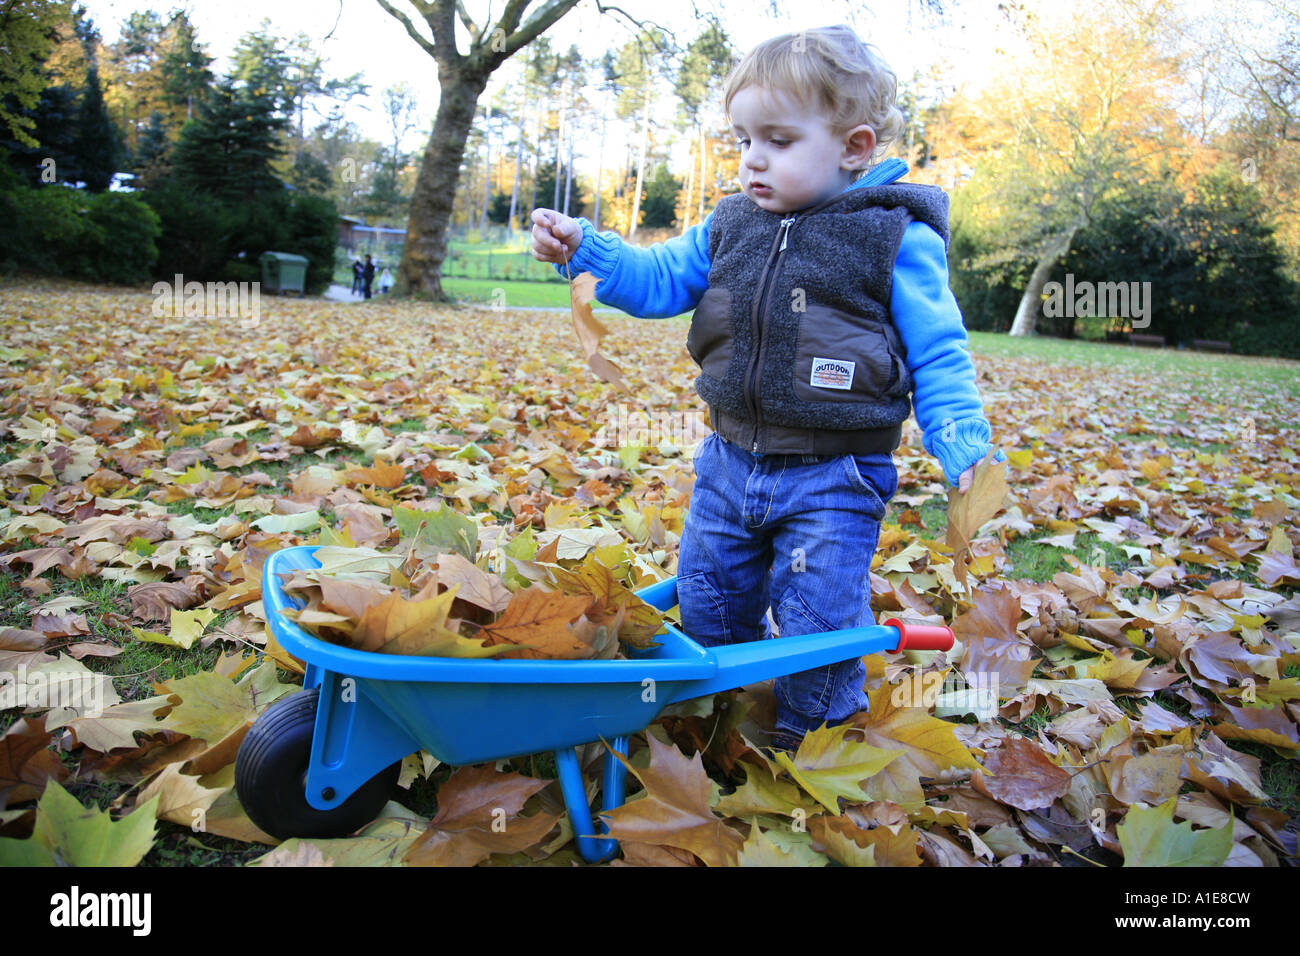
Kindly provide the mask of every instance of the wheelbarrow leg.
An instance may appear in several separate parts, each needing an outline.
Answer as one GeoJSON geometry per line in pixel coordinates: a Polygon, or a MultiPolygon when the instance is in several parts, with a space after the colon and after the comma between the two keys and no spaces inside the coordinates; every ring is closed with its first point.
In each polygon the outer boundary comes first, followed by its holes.
{"type": "MultiPolygon", "coordinates": [[[[580,855],[589,863],[605,862],[613,857],[619,847],[616,839],[596,835],[575,747],[555,751],[559,779],[580,855]]],[[[626,768],[622,761],[612,755],[606,754],[602,785],[604,811],[613,810],[623,803],[625,792],[626,768]]],[[[613,741],[612,749],[626,757],[628,747],[628,737],[620,736],[613,741]]],[[[602,821],[601,834],[608,834],[608,826],[602,821]]]]}

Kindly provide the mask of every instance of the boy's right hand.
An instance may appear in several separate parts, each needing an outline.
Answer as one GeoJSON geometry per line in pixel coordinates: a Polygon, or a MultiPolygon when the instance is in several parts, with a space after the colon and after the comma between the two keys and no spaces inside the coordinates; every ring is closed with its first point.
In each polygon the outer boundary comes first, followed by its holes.
{"type": "Polygon", "coordinates": [[[539,208],[533,211],[531,218],[534,224],[532,232],[532,253],[539,261],[563,264],[572,258],[582,241],[583,233],[581,225],[574,219],[554,210],[539,208]]]}

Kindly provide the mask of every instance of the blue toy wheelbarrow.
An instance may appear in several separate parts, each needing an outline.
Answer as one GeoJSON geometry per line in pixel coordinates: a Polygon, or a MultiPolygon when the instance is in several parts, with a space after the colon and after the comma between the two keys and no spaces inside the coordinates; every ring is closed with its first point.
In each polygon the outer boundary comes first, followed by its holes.
{"type": "MultiPolygon", "coordinates": [[[[275,552],[263,566],[263,600],[267,619],[279,645],[306,664],[304,690],[273,703],[258,717],[241,744],[236,761],[236,791],[247,814],[263,831],[278,838],[346,836],[373,820],[393,793],[403,758],[423,748],[449,765],[468,765],[553,750],[561,788],[580,854],[588,862],[604,862],[617,853],[617,841],[594,828],[575,748],[604,740],[625,756],[629,735],[642,731],[670,704],[865,655],[904,649],[949,649],[954,641],[949,628],[909,625],[901,622],[705,649],[671,624],[655,639],[659,644],[626,660],[500,660],[398,656],[353,650],[315,638],[278,612],[298,604],[282,591],[280,573],[319,567],[314,547],[300,546],[275,552]]],[[[603,809],[610,812],[624,801],[626,766],[607,756],[603,776],[603,809]]],[[[675,577],[636,592],[661,612],[677,604],[675,577]]]]}

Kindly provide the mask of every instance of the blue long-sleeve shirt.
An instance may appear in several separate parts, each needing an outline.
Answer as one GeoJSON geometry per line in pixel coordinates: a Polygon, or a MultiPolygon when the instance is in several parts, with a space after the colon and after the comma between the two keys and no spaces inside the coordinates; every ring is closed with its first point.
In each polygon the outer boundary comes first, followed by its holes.
{"type": "MultiPolygon", "coordinates": [[[[956,486],[961,473],[981,460],[990,449],[991,428],[985,417],[959,307],[949,287],[944,239],[928,225],[915,221],[907,226],[895,260],[890,305],[893,320],[906,348],[908,366],[913,378],[913,408],[923,432],[923,446],[939,461],[949,482],[956,486]]],[[[640,318],[670,317],[693,309],[708,286],[710,216],[680,236],[649,247],[632,246],[612,232],[597,232],[588,219],[578,219],[584,237],[567,266],[572,274],[590,272],[597,277],[596,299],[640,318]]],[[[890,184],[905,175],[909,168],[901,160],[889,158],[847,188],[890,184]]]]}

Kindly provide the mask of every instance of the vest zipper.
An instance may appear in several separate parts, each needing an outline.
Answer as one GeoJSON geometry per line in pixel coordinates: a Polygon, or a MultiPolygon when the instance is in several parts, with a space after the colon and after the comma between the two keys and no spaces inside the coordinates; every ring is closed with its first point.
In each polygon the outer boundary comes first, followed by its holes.
{"type": "Polygon", "coordinates": [[[754,422],[754,429],[750,452],[757,455],[759,446],[758,436],[761,423],[758,396],[758,381],[761,365],[762,329],[766,315],[767,300],[781,254],[787,247],[789,231],[797,217],[788,217],[780,221],[779,245],[771,255],[761,280],[761,292],[753,314],[753,329],[754,349],[746,384],[746,397],[754,422]]]}

